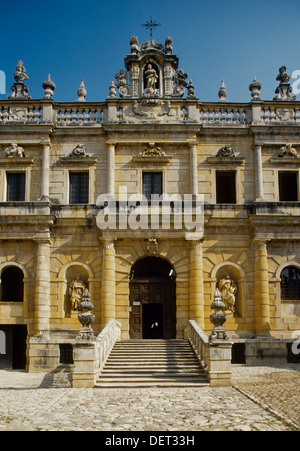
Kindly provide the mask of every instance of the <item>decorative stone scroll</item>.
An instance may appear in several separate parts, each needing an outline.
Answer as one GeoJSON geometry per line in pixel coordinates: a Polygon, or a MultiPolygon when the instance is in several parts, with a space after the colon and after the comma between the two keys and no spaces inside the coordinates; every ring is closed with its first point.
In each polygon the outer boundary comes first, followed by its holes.
{"type": "Polygon", "coordinates": [[[153,238],[149,238],[148,242],[147,243],[147,251],[149,256],[154,256],[158,255],[158,244],[157,240],[153,238]]]}
{"type": "Polygon", "coordinates": [[[229,145],[223,145],[219,150],[217,154],[217,157],[221,157],[223,158],[230,157],[234,157],[236,156],[233,148],[229,145]]]}
{"type": "Polygon", "coordinates": [[[12,143],[10,146],[5,149],[5,154],[7,158],[24,158],[26,157],[24,149],[16,144],[17,143],[12,143]]]}
{"type": "Polygon", "coordinates": [[[288,157],[297,158],[298,154],[296,149],[292,147],[292,145],[291,143],[287,143],[286,145],[280,148],[279,155],[277,156],[282,157],[288,157]]]}
{"type": "Polygon", "coordinates": [[[85,146],[79,143],[71,152],[69,156],[70,157],[87,157],[88,155],[85,146]]]}

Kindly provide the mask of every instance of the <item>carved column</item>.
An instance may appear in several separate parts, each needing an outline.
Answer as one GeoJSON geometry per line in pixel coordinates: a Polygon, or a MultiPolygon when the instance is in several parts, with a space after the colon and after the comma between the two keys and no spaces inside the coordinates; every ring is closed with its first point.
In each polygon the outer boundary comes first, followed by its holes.
{"type": "Polygon", "coordinates": [[[191,242],[190,253],[190,316],[189,320],[195,320],[199,324],[202,329],[204,328],[204,298],[203,275],[203,244],[201,240],[196,242],[191,242]]]}
{"type": "Polygon", "coordinates": [[[108,144],[107,155],[107,194],[114,196],[115,192],[115,144],[108,144]]]}
{"type": "Polygon", "coordinates": [[[51,144],[50,139],[42,141],[41,140],[42,147],[43,145],[42,152],[42,161],[41,182],[41,196],[40,200],[49,200],[49,188],[50,166],[50,154],[51,144]]]}
{"type": "Polygon", "coordinates": [[[50,246],[51,242],[49,238],[48,240],[42,240],[37,242],[36,259],[36,277],[35,300],[35,331],[37,334],[48,335],[50,330],[50,246]]]}
{"type": "Polygon", "coordinates": [[[197,152],[196,141],[192,141],[189,143],[190,149],[190,163],[191,189],[191,194],[196,195],[198,195],[198,178],[197,157],[197,152]]]}
{"type": "Polygon", "coordinates": [[[268,259],[267,248],[267,241],[263,240],[254,240],[255,252],[255,281],[254,304],[255,314],[256,330],[257,334],[268,334],[270,330],[270,308],[269,285],[268,259]]]}
{"type": "Polygon", "coordinates": [[[263,179],[262,158],[262,146],[260,145],[254,145],[255,159],[255,175],[256,201],[263,201],[264,199],[263,179]]]}
{"type": "Polygon", "coordinates": [[[116,269],[115,260],[115,247],[113,239],[103,239],[103,246],[102,269],[102,274],[101,297],[101,327],[102,329],[107,325],[110,320],[115,319],[116,312],[115,311],[116,282],[115,273],[116,269]]]}

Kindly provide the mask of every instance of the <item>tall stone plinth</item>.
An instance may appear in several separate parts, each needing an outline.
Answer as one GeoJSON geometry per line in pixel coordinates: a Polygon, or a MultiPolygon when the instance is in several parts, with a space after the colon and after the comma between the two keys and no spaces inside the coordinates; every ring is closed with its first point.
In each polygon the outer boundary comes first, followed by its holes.
{"type": "Polygon", "coordinates": [[[96,377],[98,370],[98,361],[97,356],[98,350],[97,341],[83,341],[79,340],[73,344],[73,358],[74,362],[73,381],[73,388],[93,388],[95,384],[96,377]]]}

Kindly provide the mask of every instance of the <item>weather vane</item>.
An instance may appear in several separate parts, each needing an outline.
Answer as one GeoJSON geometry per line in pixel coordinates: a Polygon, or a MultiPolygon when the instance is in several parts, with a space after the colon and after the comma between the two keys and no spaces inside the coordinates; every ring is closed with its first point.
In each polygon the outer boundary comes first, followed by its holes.
{"type": "Polygon", "coordinates": [[[148,30],[150,30],[150,37],[152,37],[153,36],[152,31],[157,29],[157,28],[162,25],[160,24],[155,21],[153,21],[153,17],[150,17],[150,21],[148,21],[144,24],[140,25],[148,30]]]}

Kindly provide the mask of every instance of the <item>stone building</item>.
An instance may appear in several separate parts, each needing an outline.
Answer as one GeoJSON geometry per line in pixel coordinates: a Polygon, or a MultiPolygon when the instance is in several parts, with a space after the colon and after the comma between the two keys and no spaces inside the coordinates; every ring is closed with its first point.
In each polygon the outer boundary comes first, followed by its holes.
{"type": "Polygon", "coordinates": [[[200,102],[190,77],[181,69],[170,37],[163,45],[151,40],[141,44],[132,36],[125,65],[110,83],[107,100],[100,102],[88,102],[84,82],[79,87],[77,101],[56,103],[53,99],[55,86],[50,77],[43,83],[44,97],[35,101],[30,97],[26,71],[21,61],[17,64],[11,96],[0,103],[0,273],[1,280],[0,309],[1,350],[0,366],[26,367],[30,371],[51,371],[67,359],[80,327],[78,315],[83,293],[88,290],[94,306],[94,332],[99,334],[112,319],[121,323],[121,338],[182,338],[188,320],[194,320],[208,335],[212,329],[210,319],[212,302],[216,288],[220,289],[226,308],[226,331],[240,353],[237,357],[250,363],[265,356],[286,361],[295,331],[300,330],[300,183],[299,179],[300,157],[300,105],[291,94],[290,78],[284,66],[280,68],[274,100],[264,102],[260,97],[261,84],[255,79],[250,85],[251,101],[244,103],[229,103],[225,85],[222,80],[218,102],[200,102]],[[198,200],[200,206],[201,228],[190,227],[197,213],[198,200]],[[159,196],[160,202],[151,205],[151,195],[159,196]],[[189,214],[190,222],[181,221],[189,214]]]}

